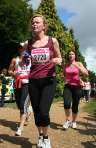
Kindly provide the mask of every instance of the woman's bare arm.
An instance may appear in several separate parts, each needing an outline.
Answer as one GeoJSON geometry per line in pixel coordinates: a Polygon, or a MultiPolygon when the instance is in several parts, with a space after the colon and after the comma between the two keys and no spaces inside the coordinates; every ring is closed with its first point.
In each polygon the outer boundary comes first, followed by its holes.
{"type": "Polygon", "coordinates": [[[13,58],[10,64],[8,71],[9,75],[12,75],[10,76],[15,77],[15,70],[16,60],[17,59],[13,58]]]}
{"type": "Polygon", "coordinates": [[[61,65],[62,61],[61,52],[60,54],[59,44],[56,38],[52,38],[54,46],[55,54],[55,56],[52,60],[52,61],[54,64],[58,64],[61,65]]]}
{"type": "Polygon", "coordinates": [[[88,76],[88,71],[81,62],[75,62],[73,65],[77,67],[78,67],[78,68],[82,74],[84,74],[88,76]]]}

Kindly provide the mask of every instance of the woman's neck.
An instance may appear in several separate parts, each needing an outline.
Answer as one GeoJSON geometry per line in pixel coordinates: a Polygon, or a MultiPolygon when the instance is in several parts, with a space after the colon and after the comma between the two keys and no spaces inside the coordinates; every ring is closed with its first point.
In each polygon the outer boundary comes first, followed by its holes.
{"type": "Polygon", "coordinates": [[[38,40],[43,40],[41,39],[45,38],[46,34],[45,36],[44,32],[40,32],[40,33],[35,35],[35,39],[38,40]]]}
{"type": "Polygon", "coordinates": [[[72,64],[77,61],[73,60],[68,63],[72,64]]]}

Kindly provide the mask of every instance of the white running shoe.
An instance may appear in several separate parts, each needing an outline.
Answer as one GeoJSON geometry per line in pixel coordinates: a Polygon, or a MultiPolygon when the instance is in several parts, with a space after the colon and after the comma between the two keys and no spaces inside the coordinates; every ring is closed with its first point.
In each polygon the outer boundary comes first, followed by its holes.
{"type": "Polygon", "coordinates": [[[0,139],[0,143],[2,143],[4,141],[1,137],[0,139]]]}
{"type": "Polygon", "coordinates": [[[39,136],[38,141],[37,147],[40,148],[44,147],[43,146],[43,136],[39,136]]]}
{"type": "Polygon", "coordinates": [[[71,126],[74,130],[75,128],[76,130],[77,126],[76,122],[72,122],[71,126]]]}
{"type": "Polygon", "coordinates": [[[68,120],[66,120],[63,125],[64,130],[65,129],[68,129],[70,125],[71,122],[68,120]]]}
{"type": "Polygon", "coordinates": [[[21,128],[19,127],[16,132],[15,135],[17,136],[21,136],[22,132],[21,128]]]}
{"type": "Polygon", "coordinates": [[[42,148],[51,148],[50,139],[45,139],[43,140],[43,144],[42,148]]]}

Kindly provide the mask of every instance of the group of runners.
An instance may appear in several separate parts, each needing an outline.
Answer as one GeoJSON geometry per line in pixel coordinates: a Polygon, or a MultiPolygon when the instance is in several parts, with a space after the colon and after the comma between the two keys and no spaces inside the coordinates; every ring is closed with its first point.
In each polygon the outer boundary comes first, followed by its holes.
{"type": "Polygon", "coordinates": [[[81,62],[78,61],[77,56],[75,49],[70,49],[67,54],[66,59],[67,59],[66,63],[67,64],[62,66],[62,59],[57,39],[46,35],[47,25],[46,20],[43,15],[39,15],[38,14],[33,16],[31,20],[31,24],[33,36],[33,38],[27,42],[22,46],[20,45],[18,48],[18,56],[12,59],[11,63],[9,67],[9,73],[14,79],[15,80],[14,87],[15,96],[17,105],[20,110],[20,124],[15,134],[19,136],[21,136],[23,129],[27,116],[27,110],[30,100],[32,107],[34,116],[35,124],[37,128],[38,132],[38,138],[37,147],[40,148],[51,148],[51,144],[48,131],[50,126],[50,117],[49,113],[51,105],[52,104],[55,93],[56,85],[56,73],[55,68],[57,64],[61,65],[63,69],[64,87],[64,92],[63,96],[64,100],[64,106],[65,116],[66,120],[62,126],[62,128],[67,129],[70,127],[75,128],[77,127],[76,120],[78,111],[78,107],[81,95],[80,94],[80,73],[81,73],[88,76],[88,72],[81,62]],[[71,111],[69,110],[72,110],[72,120],[71,117],[71,111]]]}

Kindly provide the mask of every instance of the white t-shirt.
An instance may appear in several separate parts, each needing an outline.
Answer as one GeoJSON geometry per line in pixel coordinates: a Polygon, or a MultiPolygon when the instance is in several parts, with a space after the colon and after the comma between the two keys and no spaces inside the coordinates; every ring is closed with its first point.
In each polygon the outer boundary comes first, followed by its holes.
{"type": "MultiPolygon", "coordinates": [[[[16,69],[15,67],[16,75],[19,76],[28,76],[30,72],[31,63],[31,59],[29,59],[29,63],[28,64],[24,63],[23,62],[18,56],[16,59],[16,69]]],[[[26,78],[24,78],[23,80],[22,78],[22,83],[27,83],[30,81],[26,78]]]]}
{"type": "Polygon", "coordinates": [[[84,85],[84,89],[86,90],[90,90],[91,88],[90,82],[85,82],[84,85]]]}

